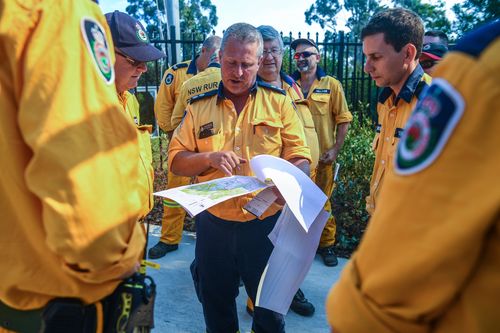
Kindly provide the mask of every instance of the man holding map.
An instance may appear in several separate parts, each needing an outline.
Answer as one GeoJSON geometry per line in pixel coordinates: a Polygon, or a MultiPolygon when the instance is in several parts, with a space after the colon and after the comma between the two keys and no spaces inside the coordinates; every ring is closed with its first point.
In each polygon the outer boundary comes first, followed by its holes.
{"type": "MultiPolygon", "coordinates": [[[[309,174],[310,150],[306,147],[303,129],[292,102],[281,89],[256,81],[257,72],[262,61],[263,43],[261,35],[253,26],[243,23],[237,23],[228,28],[223,37],[220,53],[222,81],[217,90],[192,98],[181,123],[174,133],[169,150],[169,171],[184,176],[196,176],[199,182],[235,175],[253,175],[248,162],[255,155],[267,154],[280,157],[289,161],[309,174]]],[[[197,240],[192,272],[197,294],[203,308],[207,332],[235,332],[239,330],[235,299],[238,295],[240,276],[244,283],[247,292],[254,303],[260,278],[273,248],[267,236],[273,228],[279,215],[282,199],[277,192],[279,198],[259,218],[242,208],[256,196],[251,194],[230,199],[212,207],[196,216],[197,240]]],[[[252,331],[257,332],[284,332],[284,315],[256,306],[254,313],[252,331]]]]}

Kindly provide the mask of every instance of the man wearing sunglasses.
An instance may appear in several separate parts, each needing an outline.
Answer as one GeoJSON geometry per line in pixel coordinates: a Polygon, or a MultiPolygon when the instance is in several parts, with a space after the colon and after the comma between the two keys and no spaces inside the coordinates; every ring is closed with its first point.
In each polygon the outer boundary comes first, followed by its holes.
{"type": "Polygon", "coordinates": [[[141,197],[144,209],[144,213],[143,218],[152,209],[154,202],[152,195],[153,191],[153,184],[154,172],[152,164],[152,155],[150,137],[152,130],[152,125],[143,125],[140,121],[139,104],[135,96],[128,91],[135,88],[141,75],[147,71],[146,62],[153,61],[165,57],[165,54],[150,44],[149,40],[141,23],[127,14],[119,11],[115,11],[105,15],[107,21],[110,28],[115,49],[116,60],[114,65],[116,76],[116,89],[120,103],[123,107],[123,111],[130,117],[137,129],[139,145],[140,147],[139,166],[143,170],[142,175],[137,181],[145,185],[140,188],[147,188],[149,192],[144,192],[141,197]]]}
{"type": "MultiPolygon", "coordinates": [[[[296,80],[308,102],[319,141],[319,152],[320,156],[318,165],[316,169],[316,183],[330,199],[334,188],[333,165],[343,145],[344,141],[352,115],[349,111],[342,87],[339,81],[325,73],[323,69],[318,66],[320,59],[319,50],[315,42],[309,39],[296,39],[291,44],[291,48],[295,50],[294,58],[298,69],[292,76],[296,80]]],[[[330,200],[326,200],[325,209],[331,214],[322,233],[318,250],[326,266],[335,266],[339,263],[333,250],[333,246],[335,242],[336,222],[332,212],[330,200]]]]}
{"type": "MultiPolygon", "coordinates": [[[[220,36],[210,36],[204,42],[202,46],[201,52],[195,59],[179,63],[173,66],[166,71],[159,89],[157,98],[155,104],[155,113],[160,128],[165,131],[170,139],[176,127],[172,122],[173,111],[176,103],[179,98],[181,87],[184,82],[198,73],[203,72],[209,64],[211,56],[220,48],[221,40],[220,36]]],[[[151,259],[158,259],[163,257],[168,253],[177,250],[182,237],[182,232],[186,213],[182,207],[175,202],[168,199],[163,199],[163,206],[162,229],[159,242],[149,249],[148,256],[151,259]]],[[[182,177],[169,172],[167,174],[167,185],[169,189],[189,184],[192,178],[188,177],[182,177]]]]}

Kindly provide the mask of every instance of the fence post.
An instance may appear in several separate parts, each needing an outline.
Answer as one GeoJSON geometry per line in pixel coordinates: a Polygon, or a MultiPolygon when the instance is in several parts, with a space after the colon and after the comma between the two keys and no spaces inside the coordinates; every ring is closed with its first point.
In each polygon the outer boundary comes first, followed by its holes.
{"type": "Polygon", "coordinates": [[[339,31],[339,49],[337,63],[337,78],[341,83],[343,80],[343,76],[344,52],[345,44],[344,31],[339,31]]]}
{"type": "Polygon", "coordinates": [[[172,59],[171,60],[172,65],[176,64],[177,62],[177,53],[176,34],[176,30],[174,25],[171,25],[170,28],[170,33],[171,51],[171,55],[172,59]]]}

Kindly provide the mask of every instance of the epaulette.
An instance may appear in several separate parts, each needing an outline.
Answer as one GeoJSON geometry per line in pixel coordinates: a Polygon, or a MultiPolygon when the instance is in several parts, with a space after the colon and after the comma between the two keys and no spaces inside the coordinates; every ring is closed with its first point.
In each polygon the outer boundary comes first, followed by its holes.
{"type": "Polygon", "coordinates": [[[184,62],[183,63],[179,63],[172,66],[171,68],[174,72],[175,71],[181,68],[185,68],[189,66],[188,63],[184,62]]]}
{"type": "Polygon", "coordinates": [[[453,49],[453,51],[457,51],[465,53],[474,57],[478,57],[500,34],[500,21],[498,20],[478,29],[468,34],[460,40],[457,44],[453,49]]]}
{"type": "Polygon", "coordinates": [[[257,81],[258,86],[269,89],[282,94],[285,95],[286,95],[286,91],[280,88],[262,81],[257,81]]]}
{"type": "Polygon", "coordinates": [[[425,88],[429,86],[426,81],[422,80],[418,83],[418,84],[416,88],[414,93],[418,100],[420,97],[422,93],[425,89],[425,88]]]}
{"type": "Polygon", "coordinates": [[[218,89],[214,89],[207,92],[202,93],[194,96],[190,98],[189,104],[193,104],[195,102],[203,99],[209,97],[216,95],[218,93],[218,89]]]}

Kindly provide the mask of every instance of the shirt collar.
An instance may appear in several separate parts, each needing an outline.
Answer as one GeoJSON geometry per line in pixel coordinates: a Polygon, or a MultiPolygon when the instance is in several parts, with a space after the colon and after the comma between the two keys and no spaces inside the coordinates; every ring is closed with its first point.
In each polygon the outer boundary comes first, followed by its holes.
{"type": "MultiPolygon", "coordinates": [[[[319,66],[317,66],[316,75],[316,76],[319,81],[320,79],[327,75],[325,71],[319,66]]],[[[301,76],[299,71],[296,71],[290,76],[296,81],[300,80],[301,76]]]]}
{"type": "MultiPolygon", "coordinates": [[[[403,99],[405,102],[410,103],[414,95],[418,85],[422,78],[424,74],[422,67],[418,64],[417,66],[407,79],[401,90],[394,100],[394,105],[397,105],[399,99],[403,99]]],[[[393,93],[392,89],[389,87],[384,87],[379,96],[379,102],[384,103],[393,93]]]]}
{"type": "MultiPolygon", "coordinates": [[[[220,81],[217,92],[217,100],[216,104],[219,104],[222,100],[226,99],[225,95],[224,94],[223,83],[224,82],[220,81]]],[[[257,78],[250,90],[250,94],[255,95],[257,92],[257,80],[261,80],[257,75],[257,78]]]]}
{"type": "Polygon", "coordinates": [[[287,75],[284,71],[280,71],[280,75],[281,79],[289,85],[292,86],[295,82],[291,76],[287,75]]]}
{"type": "Polygon", "coordinates": [[[221,66],[219,63],[213,62],[209,64],[207,68],[220,68],[221,66]]]}
{"type": "Polygon", "coordinates": [[[196,61],[199,56],[196,56],[190,63],[187,70],[187,74],[192,74],[194,75],[198,73],[198,70],[196,66],[196,61]]]}

